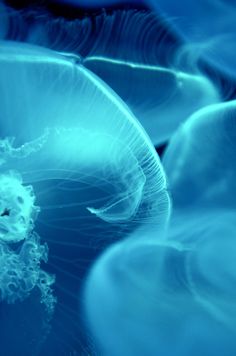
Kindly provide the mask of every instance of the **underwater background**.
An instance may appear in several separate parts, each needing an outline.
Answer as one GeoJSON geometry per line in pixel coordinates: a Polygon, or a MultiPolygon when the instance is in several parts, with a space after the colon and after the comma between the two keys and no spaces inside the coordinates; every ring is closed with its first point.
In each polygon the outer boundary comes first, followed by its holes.
{"type": "Polygon", "coordinates": [[[138,0],[134,1],[110,0],[8,0],[0,2],[0,356],[214,356],[236,356],[236,102],[235,37],[236,4],[229,0],[138,0]]]}

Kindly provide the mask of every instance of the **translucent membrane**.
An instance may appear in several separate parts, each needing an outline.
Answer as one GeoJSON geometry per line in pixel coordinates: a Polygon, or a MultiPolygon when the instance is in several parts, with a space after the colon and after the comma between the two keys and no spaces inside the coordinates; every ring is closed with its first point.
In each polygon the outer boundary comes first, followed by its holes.
{"type": "Polygon", "coordinates": [[[236,172],[235,168],[236,146],[235,142],[236,132],[236,102],[232,101],[207,107],[195,113],[179,130],[173,137],[164,155],[163,161],[168,177],[172,196],[176,208],[185,208],[189,207],[200,208],[235,208],[235,194],[236,190],[235,179],[236,172]]]}
{"type": "Polygon", "coordinates": [[[59,51],[72,56],[76,56],[84,58],[94,56],[106,57],[124,61],[130,61],[138,64],[170,66],[173,65],[173,60],[178,52],[181,43],[163,19],[158,16],[153,12],[146,10],[139,11],[130,9],[124,10],[116,9],[112,11],[107,11],[103,9],[92,16],[88,15],[78,19],[70,20],[61,17],[57,18],[53,17],[50,13],[42,9],[35,11],[31,8],[18,11],[11,8],[5,7],[0,15],[2,32],[0,33],[4,39],[21,41],[39,45],[59,51]]]}
{"type": "Polygon", "coordinates": [[[215,64],[222,70],[235,77],[235,39],[236,35],[235,26],[235,21],[236,5],[234,1],[222,0],[207,0],[182,1],[180,5],[176,6],[175,2],[171,0],[163,1],[149,0],[150,4],[160,12],[160,9],[162,11],[183,38],[189,40],[189,45],[193,50],[193,54],[196,49],[200,50],[203,56],[207,58],[215,64]]]}
{"type": "Polygon", "coordinates": [[[129,106],[146,130],[155,145],[162,143],[168,140],[182,122],[186,120],[189,115],[200,108],[215,102],[219,101],[219,96],[215,87],[207,78],[200,74],[189,74],[176,70],[158,66],[150,66],[121,61],[103,57],[89,57],[84,60],[85,66],[97,74],[116,91],[129,106]]]}
{"type": "Polygon", "coordinates": [[[106,355],[116,356],[125,355],[173,355],[186,356],[190,354],[207,356],[217,354],[222,354],[231,356],[235,355],[235,331],[236,321],[235,298],[235,280],[236,276],[235,259],[235,235],[234,212],[218,211],[213,213],[186,214],[174,216],[170,229],[165,239],[151,242],[147,242],[147,237],[142,235],[143,240],[137,238],[137,232],[129,239],[116,244],[109,248],[95,264],[90,274],[85,287],[85,308],[88,325],[96,340],[97,352],[106,355]]]}
{"type": "MultiPolygon", "coordinates": [[[[212,211],[208,210],[198,211],[197,215],[195,210],[189,214],[184,214],[176,215],[172,222],[171,239],[182,242],[186,246],[188,246],[189,250],[186,266],[190,287],[195,299],[203,306],[222,327],[235,333],[236,319],[236,311],[234,303],[236,292],[235,284],[236,276],[236,267],[234,262],[236,250],[235,237],[235,210],[220,209],[212,211]],[[185,223],[182,222],[187,218],[189,221],[185,223]]],[[[233,350],[235,351],[235,345],[233,350]]]]}
{"type": "MultiPolygon", "coordinates": [[[[47,267],[56,276],[55,293],[58,301],[52,323],[52,330],[41,352],[53,354],[80,352],[85,352],[83,340],[85,334],[78,308],[78,298],[84,277],[92,261],[100,252],[106,246],[136,229],[151,229],[158,239],[158,231],[165,229],[170,213],[170,204],[165,175],[157,154],[148,137],[129,109],[114,92],[92,73],[74,60],[45,49],[17,43],[3,42],[0,48],[0,110],[1,114],[0,125],[1,138],[0,145],[1,172],[8,174],[13,170],[20,178],[20,191],[28,197],[27,185],[32,187],[40,213],[35,222],[34,230],[48,245],[50,253],[47,267]]],[[[11,193],[2,204],[2,208],[14,207],[15,200],[10,201],[11,193]]],[[[36,246],[42,254],[38,258],[44,260],[44,254],[40,247],[36,246]]],[[[14,184],[11,183],[9,190],[14,196],[14,184]]],[[[23,213],[28,217],[30,208],[23,213]]]]}
{"type": "Polygon", "coordinates": [[[104,12],[93,17],[86,17],[80,20],[68,21],[61,19],[54,19],[44,12],[41,16],[35,14],[32,21],[32,13],[24,12],[20,14],[9,10],[5,18],[9,18],[8,38],[18,39],[52,48],[74,58],[82,62],[84,66],[92,71],[105,81],[124,101],[139,120],[149,135],[153,143],[157,145],[166,141],[186,118],[195,111],[207,105],[218,102],[220,98],[217,87],[205,76],[200,72],[196,62],[190,64],[188,70],[177,63],[182,51],[182,47],[176,37],[167,26],[164,20],[149,11],[137,11],[133,10],[115,11],[108,14],[104,12]]]}
{"type": "Polygon", "coordinates": [[[82,175],[98,176],[100,180],[108,181],[110,185],[107,196],[112,193],[112,199],[107,199],[106,205],[91,208],[102,208],[103,219],[114,220],[125,220],[131,218],[137,210],[140,204],[147,204],[148,209],[142,211],[143,218],[160,219],[160,223],[168,217],[168,198],[164,173],[154,149],[145,133],[128,109],[111,90],[92,74],[81,66],[44,50],[16,44],[3,44],[0,54],[1,68],[1,114],[2,118],[0,125],[2,138],[1,145],[3,170],[13,168],[21,173],[25,182],[34,182],[51,179],[62,179],[79,180],[82,175]]]}

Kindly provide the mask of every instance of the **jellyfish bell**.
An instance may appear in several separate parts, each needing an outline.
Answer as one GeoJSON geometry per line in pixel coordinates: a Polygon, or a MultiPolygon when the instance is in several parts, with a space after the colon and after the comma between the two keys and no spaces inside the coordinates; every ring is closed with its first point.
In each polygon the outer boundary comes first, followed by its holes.
{"type": "Polygon", "coordinates": [[[128,104],[147,132],[155,145],[160,144],[168,140],[182,122],[186,120],[190,114],[205,106],[219,101],[220,97],[217,90],[208,78],[201,74],[193,74],[178,70],[156,65],[146,65],[104,57],[88,57],[82,61],[86,67],[91,70],[99,76],[117,92],[124,101],[128,104]]]}
{"type": "Polygon", "coordinates": [[[236,317],[234,304],[235,296],[235,286],[236,270],[234,262],[235,250],[235,214],[234,210],[226,209],[207,209],[184,212],[182,211],[177,213],[172,222],[172,226],[169,233],[169,238],[184,244],[189,251],[186,261],[186,271],[188,282],[194,298],[217,321],[226,330],[235,331],[236,317]]]}
{"type": "Polygon", "coordinates": [[[4,21],[2,26],[6,33],[2,38],[6,40],[22,41],[52,49],[56,51],[80,56],[81,58],[94,57],[102,57],[148,65],[167,65],[170,61],[178,48],[179,42],[175,35],[169,31],[164,20],[149,10],[125,9],[123,10],[115,9],[111,11],[104,9],[93,14],[85,13],[85,15],[74,20],[68,20],[62,17],[58,18],[53,17],[45,8],[39,8],[37,13],[26,8],[20,12],[9,7],[6,7],[2,17],[4,21]]]}
{"type": "Polygon", "coordinates": [[[193,114],[172,138],[163,157],[163,163],[168,176],[171,191],[173,196],[173,200],[176,208],[184,209],[189,207],[212,208],[229,208],[231,209],[235,207],[234,195],[235,189],[235,168],[233,163],[235,160],[235,100],[214,105],[205,108],[193,114]]]}
{"type": "Polygon", "coordinates": [[[157,154],[149,138],[130,110],[114,92],[95,75],[87,69],[73,56],[63,55],[40,47],[19,43],[3,42],[0,48],[0,94],[2,98],[0,105],[1,117],[0,123],[1,135],[1,171],[6,172],[13,170],[21,175],[24,186],[31,185],[41,212],[35,222],[34,229],[43,241],[47,241],[50,257],[46,265],[56,277],[54,287],[58,302],[52,322],[52,330],[41,351],[55,354],[84,351],[81,340],[83,329],[78,311],[78,296],[87,271],[92,262],[104,248],[113,242],[127,235],[128,231],[147,226],[154,231],[165,229],[170,216],[170,202],[165,174],[157,154]]]}
{"type": "MultiPolygon", "coordinates": [[[[4,119],[0,121],[2,137],[15,137],[13,147],[5,149],[5,157],[9,157],[8,162],[4,164],[4,169],[11,166],[20,171],[24,180],[28,181],[47,179],[68,177],[68,170],[76,176],[76,170],[81,171],[86,166],[93,169],[103,161],[103,175],[109,164],[117,170],[126,164],[124,157],[130,157],[134,171],[130,166],[129,173],[135,175],[138,183],[142,182],[139,189],[131,183],[131,190],[143,190],[142,194],[148,201],[150,197],[154,204],[168,204],[165,177],[155,151],[146,134],[129,110],[114,93],[95,76],[81,65],[77,65],[59,55],[26,45],[3,43],[0,53],[0,59],[2,63],[1,78],[1,112],[4,119]],[[162,198],[156,200],[152,194],[156,191],[162,198]],[[152,192],[145,191],[145,187],[152,187],[152,192]],[[37,159],[37,166],[31,164],[37,159]],[[14,100],[14,106],[10,104],[10,100],[14,100]],[[16,85],[18,78],[21,85],[16,85]]],[[[128,178],[122,177],[124,181],[128,178]]]]}
{"type": "Polygon", "coordinates": [[[115,244],[108,249],[95,263],[90,272],[84,288],[85,317],[88,327],[94,338],[98,353],[105,355],[154,355],[158,353],[168,355],[189,355],[190,351],[194,355],[212,355],[218,352],[229,355],[235,355],[235,330],[236,316],[234,303],[235,297],[235,283],[236,271],[233,260],[235,255],[234,240],[235,235],[234,216],[233,211],[224,211],[212,212],[208,211],[208,215],[200,214],[183,213],[175,217],[171,224],[166,237],[158,241],[150,240],[146,237],[142,239],[132,237],[115,244]]]}
{"type": "Polygon", "coordinates": [[[13,39],[19,39],[27,42],[41,45],[62,52],[68,56],[78,56],[77,60],[107,83],[121,98],[130,108],[147,132],[155,145],[160,144],[168,140],[181,122],[185,121],[190,114],[201,107],[220,101],[220,96],[218,87],[205,75],[199,69],[197,65],[189,71],[176,65],[176,61],[182,49],[178,39],[166,25],[165,21],[149,11],[126,10],[109,13],[104,12],[93,17],[87,17],[73,21],[54,19],[44,12],[40,18],[30,16],[30,24],[26,13],[17,14],[8,9],[8,15],[11,20],[9,31],[13,39]],[[115,35],[119,26],[119,35],[115,35]],[[23,39],[19,33],[23,33],[23,39]]]}
{"type": "MultiPolygon", "coordinates": [[[[128,355],[132,354],[141,355],[143,354],[154,355],[159,351],[163,352],[164,341],[160,338],[161,331],[159,326],[168,308],[168,302],[164,299],[166,296],[160,271],[165,269],[163,262],[166,253],[170,248],[170,253],[176,254],[176,258],[180,261],[177,255],[181,255],[174,246],[168,246],[163,243],[158,244],[152,243],[137,242],[133,239],[123,241],[110,247],[95,263],[89,275],[85,285],[85,316],[88,327],[94,338],[98,353],[105,355],[128,355]]],[[[169,307],[174,314],[178,297],[173,295],[173,299],[175,299],[175,305],[169,307]]],[[[180,304],[186,302],[184,293],[179,299],[180,304]]],[[[171,285],[171,277],[166,275],[162,278],[169,278],[171,285]]]]}
{"type": "Polygon", "coordinates": [[[212,0],[202,1],[184,1],[180,6],[176,7],[173,1],[163,1],[149,0],[150,4],[169,19],[176,30],[182,37],[195,47],[197,45],[202,48],[202,56],[231,76],[235,77],[234,52],[235,54],[235,30],[234,23],[236,7],[235,6],[235,2],[222,0],[216,1],[212,0]]]}

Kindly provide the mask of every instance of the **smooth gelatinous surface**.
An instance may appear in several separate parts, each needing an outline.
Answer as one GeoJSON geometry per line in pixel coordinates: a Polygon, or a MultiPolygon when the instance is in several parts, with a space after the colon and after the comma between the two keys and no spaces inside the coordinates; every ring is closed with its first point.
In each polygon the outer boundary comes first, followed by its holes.
{"type": "Polygon", "coordinates": [[[32,22],[32,14],[25,12],[22,17],[8,9],[7,15],[3,18],[10,18],[7,37],[11,39],[17,39],[49,47],[75,58],[105,81],[127,104],[143,126],[154,144],[157,145],[167,141],[180,124],[184,121],[196,110],[220,100],[219,88],[205,75],[200,70],[197,61],[183,66],[179,57],[184,57],[183,44],[180,44],[163,19],[148,11],[125,10],[99,14],[93,17],[88,16],[82,19],[71,21],[60,19],[54,19],[46,13],[40,15],[35,14],[32,22]],[[21,27],[24,28],[23,36],[19,30],[21,27]]]}
{"type": "Polygon", "coordinates": [[[179,32],[183,38],[187,39],[194,52],[197,49],[207,58],[215,64],[221,69],[229,73],[235,77],[235,38],[236,34],[234,25],[235,21],[236,6],[234,1],[220,0],[208,0],[182,1],[180,5],[177,6],[175,2],[171,0],[163,1],[150,0],[150,2],[156,9],[161,10],[179,32]]]}
{"type": "Polygon", "coordinates": [[[236,146],[235,142],[236,132],[236,104],[234,100],[229,102],[223,103],[207,107],[195,113],[179,130],[173,137],[164,155],[163,162],[165,168],[168,176],[171,192],[175,206],[179,208],[196,207],[213,209],[221,207],[235,208],[235,164],[236,146]]]}
{"type": "Polygon", "coordinates": [[[114,245],[96,262],[88,278],[85,290],[85,310],[89,326],[95,338],[98,352],[104,355],[155,355],[159,353],[166,355],[197,355],[201,354],[207,356],[217,354],[234,355],[236,349],[234,340],[235,336],[236,314],[234,302],[235,298],[235,286],[236,270],[234,261],[235,257],[235,235],[234,212],[217,211],[213,213],[174,215],[170,229],[163,240],[145,242],[145,235],[142,240],[136,236],[114,245]]]}
{"type": "Polygon", "coordinates": [[[48,242],[49,256],[46,267],[56,276],[54,288],[57,301],[51,327],[52,330],[40,351],[50,354],[67,353],[77,350],[84,352],[86,342],[82,343],[85,333],[78,307],[78,300],[85,274],[94,259],[106,246],[123,237],[137,228],[154,230],[158,239],[158,231],[166,228],[170,213],[170,203],[165,175],[157,154],[149,138],[129,109],[114,92],[92,73],[73,59],[42,48],[5,41],[0,48],[0,94],[2,99],[0,105],[1,117],[5,119],[0,121],[1,143],[1,170],[5,173],[14,169],[20,174],[23,184],[32,186],[40,212],[35,222],[34,229],[43,241],[48,242]]]}
{"type": "Polygon", "coordinates": [[[200,74],[190,74],[177,70],[163,67],[143,65],[126,61],[119,61],[104,57],[87,57],[84,61],[85,66],[97,74],[114,89],[129,106],[141,123],[149,135],[155,145],[162,143],[168,140],[182,122],[186,120],[188,116],[198,109],[205,106],[218,101],[219,97],[216,89],[207,78],[200,74]]]}
{"type": "Polygon", "coordinates": [[[39,49],[32,49],[29,45],[23,48],[19,45],[4,44],[0,52],[1,70],[1,112],[4,119],[0,124],[3,140],[1,144],[3,148],[4,169],[14,168],[20,171],[24,180],[30,182],[52,179],[62,179],[79,180],[80,174],[93,175],[96,170],[101,173],[95,173],[101,180],[108,180],[113,197],[105,206],[107,213],[109,210],[107,204],[119,215],[119,207],[123,210],[122,206],[126,205],[128,215],[120,220],[129,219],[139,205],[146,204],[149,208],[142,211],[145,219],[152,218],[152,210],[154,219],[160,214],[160,221],[168,219],[168,198],[165,177],[157,156],[146,134],[128,109],[113,92],[89,71],[67,59],[39,49]],[[10,146],[8,137],[15,137],[10,146]],[[10,100],[14,99],[14,106],[10,105],[10,100]],[[135,200],[129,198],[133,195],[137,196],[135,200]],[[112,173],[109,183],[109,169],[112,173]],[[19,77],[19,86],[15,84],[19,77]],[[126,165],[130,166],[128,170],[124,169],[126,165]],[[122,135],[125,130],[126,135],[122,135]]]}

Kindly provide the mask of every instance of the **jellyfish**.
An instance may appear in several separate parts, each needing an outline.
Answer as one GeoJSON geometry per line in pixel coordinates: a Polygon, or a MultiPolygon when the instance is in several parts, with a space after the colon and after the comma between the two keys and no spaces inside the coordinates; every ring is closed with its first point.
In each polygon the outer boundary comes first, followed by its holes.
{"type": "Polygon", "coordinates": [[[123,100],[129,107],[145,129],[155,145],[160,145],[167,141],[182,122],[186,120],[188,116],[198,109],[210,104],[217,103],[221,97],[220,89],[195,65],[189,70],[179,67],[176,62],[182,47],[180,43],[166,26],[165,21],[148,10],[140,12],[133,10],[114,11],[110,14],[103,13],[93,17],[86,17],[82,19],[71,21],[60,19],[54,19],[47,14],[35,15],[32,25],[32,14],[23,13],[19,15],[13,11],[8,10],[11,21],[8,37],[12,39],[16,38],[35,44],[39,44],[76,57],[82,62],[84,66],[95,73],[111,87],[123,100]]]}
{"type": "Polygon", "coordinates": [[[235,159],[235,137],[236,133],[235,126],[235,116],[236,104],[234,100],[228,102],[212,105],[202,109],[193,114],[171,139],[163,158],[163,163],[168,176],[170,188],[173,199],[173,203],[177,209],[204,209],[226,208],[235,209],[235,169],[234,165],[235,159]]]}
{"type": "Polygon", "coordinates": [[[155,145],[160,145],[167,141],[172,135],[181,123],[185,121],[190,114],[203,107],[217,102],[221,99],[216,88],[207,77],[199,74],[192,74],[174,69],[170,69],[163,67],[142,65],[129,62],[125,62],[103,57],[87,57],[84,61],[85,66],[97,74],[117,92],[120,96],[129,106],[141,123],[149,135],[155,145]]]}
{"type": "MultiPolygon", "coordinates": [[[[49,254],[47,269],[56,278],[53,287],[57,302],[52,320],[50,333],[42,346],[41,353],[50,354],[89,353],[85,347],[90,345],[81,320],[81,306],[78,301],[85,276],[93,260],[108,246],[126,236],[130,231],[148,229],[155,231],[157,240],[160,233],[165,230],[169,220],[171,207],[165,174],[158,156],[148,136],[125,103],[99,78],[83,66],[78,58],[61,54],[44,48],[21,43],[4,41],[0,47],[0,92],[1,98],[0,109],[1,113],[0,126],[1,137],[0,146],[2,172],[18,172],[25,187],[31,186],[35,196],[40,212],[34,224],[34,230],[48,246],[49,254]]],[[[25,213],[31,213],[26,201],[25,213]]]]}
{"type": "Polygon", "coordinates": [[[52,287],[54,283],[54,277],[41,268],[41,264],[47,262],[48,258],[48,247],[46,243],[42,244],[39,235],[33,231],[35,221],[39,212],[39,207],[35,205],[35,197],[32,186],[25,186],[19,174],[13,171],[0,173],[0,208],[1,212],[0,217],[0,304],[1,346],[3,354],[15,354],[17,349],[25,355],[37,354],[40,348],[41,340],[46,337],[48,330],[48,324],[53,314],[56,301],[52,287]],[[12,333],[17,334],[13,345],[9,337],[12,333]],[[37,327],[33,328],[28,327],[31,320],[37,327]],[[20,319],[14,318],[14,314],[20,315],[20,319]],[[35,341],[29,341],[27,337],[31,338],[35,341]],[[11,319],[10,326],[7,316],[11,319]],[[32,321],[32,315],[37,319],[32,321]],[[34,338],[36,332],[38,337],[34,338]],[[31,299],[33,294],[35,297],[31,299]],[[28,311],[30,308],[30,315],[28,311]],[[10,335],[9,328],[11,329],[10,335]]]}
{"type": "MultiPolygon", "coordinates": [[[[147,205],[142,211],[143,219],[150,220],[155,220],[162,225],[168,219],[169,211],[169,203],[165,175],[155,150],[144,130],[128,109],[112,91],[90,72],[81,65],[76,65],[71,61],[56,55],[52,58],[46,51],[28,46],[23,47],[19,44],[3,44],[0,54],[2,65],[0,90],[2,97],[1,111],[3,119],[0,124],[1,132],[4,138],[1,142],[2,157],[4,170],[13,167],[22,174],[22,178],[27,182],[30,175],[30,182],[41,181],[46,175],[47,179],[67,179],[76,180],[83,170],[87,171],[92,174],[92,170],[101,170],[101,179],[107,180],[109,171],[113,171],[108,189],[107,201],[103,207],[87,207],[94,213],[100,211],[104,219],[110,219],[116,221],[128,220],[133,216],[140,205],[147,205]],[[71,171],[63,170],[61,161],[69,161],[68,165],[72,167],[71,171]],[[17,76],[23,85],[24,92],[19,96],[20,87],[16,85],[17,76]],[[37,159],[38,169],[32,169],[27,173],[34,159],[37,159]],[[122,166],[123,172],[121,178],[117,177],[122,166]],[[59,164],[54,167],[52,163],[55,158],[59,164]],[[43,96],[37,94],[45,91],[44,85],[47,89],[43,96]],[[13,97],[15,106],[9,104],[13,97]],[[87,104],[92,91],[93,97],[87,104]],[[27,91],[27,84],[32,90],[27,91]],[[100,101],[97,95],[101,93],[100,101]],[[9,83],[9,76],[13,79],[9,83]]],[[[101,181],[99,190],[103,190],[101,181]]]]}
{"type": "Polygon", "coordinates": [[[96,12],[93,16],[88,14],[73,20],[69,20],[63,17],[55,17],[43,7],[38,7],[36,12],[33,8],[25,8],[19,11],[5,5],[1,14],[2,39],[26,42],[45,47],[67,54],[85,58],[93,56],[106,57],[123,61],[129,61],[139,64],[169,66],[172,62],[172,58],[177,55],[181,42],[174,32],[170,30],[165,20],[149,10],[121,9],[115,9],[112,11],[101,10],[96,12]]]}
{"type": "Polygon", "coordinates": [[[234,24],[236,7],[234,1],[222,0],[217,0],[183,1],[180,6],[176,6],[174,1],[161,1],[149,0],[150,4],[160,12],[162,12],[170,21],[180,36],[188,42],[188,46],[192,48],[192,52],[196,51],[200,51],[204,57],[224,72],[235,78],[235,38],[236,34],[234,24]]]}
{"type": "Polygon", "coordinates": [[[235,355],[235,327],[236,323],[235,300],[235,280],[236,274],[235,261],[235,212],[228,210],[219,210],[214,212],[208,211],[208,215],[187,213],[175,214],[167,234],[160,239],[147,239],[147,236],[137,237],[137,230],[126,239],[109,247],[95,263],[90,272],[86,282],[84,292],[85,314],[88,328],[94,336],[98,354],[113,356],[128,355],[179,355],[183,356],[200,354],[206,356],[220,354],[231,356],[235,355]]]}
{"type": "Polygon", "coordinates": [[[236,270],[234,262],[236,245],[235,242],[235,214],[234,210],[221,208],[216,210],[210,210],[202,212],[186,214],[176,214],[171,231],[171,239],[181,241],[190,248],[190,250],[186,266],[190,287],[195,299],[221,324],[229,330],[235,331],[236,316],[234,302],[236,291],[235,286],[236,270]],[[183,221],[187,215],[188,221],[184,225],[183,221]]]}

